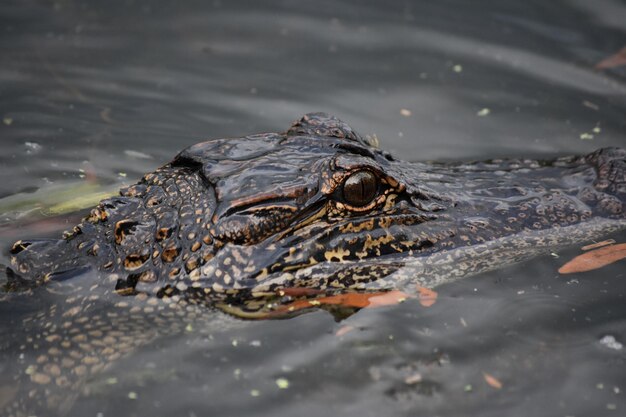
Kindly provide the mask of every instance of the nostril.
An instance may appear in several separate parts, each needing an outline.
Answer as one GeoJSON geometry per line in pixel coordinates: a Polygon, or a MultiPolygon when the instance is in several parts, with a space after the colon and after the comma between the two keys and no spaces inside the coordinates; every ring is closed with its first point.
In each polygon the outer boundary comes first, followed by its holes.
{"type": "Polygon", "coordinates": [[[14,255],[18,254],[24,250],[32,244],[32,242],[24,241],[20,240],[16,242],[15,242],[12,247],[10,251],[10,253],[14,255]]]}

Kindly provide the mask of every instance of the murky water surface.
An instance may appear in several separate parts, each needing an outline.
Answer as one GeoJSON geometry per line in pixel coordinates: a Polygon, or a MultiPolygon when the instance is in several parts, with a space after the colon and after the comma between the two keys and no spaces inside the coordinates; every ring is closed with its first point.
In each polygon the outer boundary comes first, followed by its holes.
{"type": "MultiPolygon", "coordinates": [[[[236,136],[264,131],[282,131],[304,112],[325,111],[341,117],[362,133],[378,136],[382,147],[408,160],[482,159],[507,156],[549,157],[559,154],[585,153],[604,146],[626,146],[626,66],[594,71],[594,65],[626,46],[626,2],[614,0],[582,1],[396,1],[236,2],[72,1],[4,1],[0,7],[0,206],[0,263],[8,264],[7,249],[16,238],[58,235],[85,214],[62,205],[65,193],[95,197],[134,180],[169,160],[177,151],[204,138],[236,136]]],[[[626,277],[623,261],[594,272],[560,277],[556,269],[580,251],[574,248],[439,288],[438,302],[426,308],[413,299],[397,306],[362,311],[338,323],[322,310],[284,321],[225,321],[222,313],[208,311],[221,325],[158,340],[89,381],[89,395],[80,396],[70,414],[85,416],[244,416],[379,416],[383,415],[578,416],[624,415],[626,405],[626,277]]],[[[20,299],[1,306],[0,339],[19,332],[11,323],[45,307],[20,299]]],[[[17,352],[4,353],[0,371],[10,369],[17,352]]],[[[5,386],[0,400],[12,394],[5,386]]],[[[611,237],[625,242],[625,234],[611,237]]]]}

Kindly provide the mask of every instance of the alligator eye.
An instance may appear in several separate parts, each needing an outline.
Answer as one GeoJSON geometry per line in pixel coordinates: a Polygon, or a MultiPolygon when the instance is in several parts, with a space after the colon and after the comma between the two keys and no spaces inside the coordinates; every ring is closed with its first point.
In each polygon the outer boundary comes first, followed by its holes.
{"type": "Polygon", "coordinates": [[[370,203],[376,196],[378,189],[378,184],[376,176],[371,171],[359,171],[349,176],[343,183],[343,199],[349,204],[358,207],[364,206],[370,203]]]}

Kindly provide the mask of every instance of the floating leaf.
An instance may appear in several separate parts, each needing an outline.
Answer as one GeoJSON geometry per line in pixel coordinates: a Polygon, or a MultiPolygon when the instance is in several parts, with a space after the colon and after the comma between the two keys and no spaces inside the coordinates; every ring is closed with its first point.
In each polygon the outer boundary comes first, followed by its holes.
{"type": "MultiPolygon", "coordinates": [[[[313,307],[325,305],[333,305],[351,308],[371,308],[397,304],[409,298],[409,295],[402,292],[394,291],[368,293],[347,293],[309,299],[297,300],[285,305],[280,306],[274,310],[268,316],[279,314],[290,313],[313,307]]],[[[293,293],[292,289],[289,291],[284,291],[284,294],[293,293]]]]}
{"type": "Polygon", "coordinates": [[[400,291],[394,291],[385,292],[376,294],[369,298],[369,303],[366,307],[379,307],[398,304],[406,300],[409,296],[409,295],[400,291]]]}
{"type": "Polygon", "coordinates": [[[488,385],[495,389],[501,389],[503,385],[502,384],[498,379],[491,375],[487,373],[483,372],[483,375],[484,379],[488,385]]]}
{"type": "Polygon", "coordinates": [[[438,296],[437,292],[434,291],[425,287],[417,286],[418,295],[418,299],[420,304],[424,307],[429,307],[433,305],[436,301],[438,296]]]}
{"type": "Polygon", "coordinates": [[[613,55],[608,57],[597,64],[593,67],[597,70],[608,69],[626,65],[626,46],[613,55]]]}
{"type": "MultiPolygon", "coordinates": [[[[373,292],[352,292],[329,295],[325,292],[317,289],[301,288],[284,288],[271,293],[257,293],[258,300],[249,305],[240,305],[228,303],[217,303],[216,307],[224,312],[241,318],[252,319],[264,319],[281,318],[306,311],[316,307],[322,308],[326,307],[330,311],[338,311],[335,307],[342,309],[353,309],[374,308],[398,304],[409,298],[415,298],[415,296],[397,290],[373,292]]],[[[420,303],[425,306],[429,306],[434,303],[437,295],[433,290],[423,289],[420,295],[420,303]]],[[[339,329],[337,336],[347,333],[349,329],[339,329]]]]}
{"type": "Polygon", "coordinates": [[[626,258],[626,243],[621,243],[623,244],[612,245],[589,251],[576,257],[561,267],[558,271],[561,274],[566,274],[594,270],[610,264],[622,259],[626,258]]]}
{"type": "Polygon", "coordinates": [[[332,305],[340,305],[344,307],[366,308],[369,307],[379,307],[389,305],[395,305],[407,299],[408,295],[400,291],[389,291],[387,292],[365,293],[351,293],[341,294],[320,298],[316,300],[319,304],[332,305]]]}
{"type": "Polygon", "coordinates": [[[275,381],[278,388],[282,389],[286,389],[288,388],[290,384],[288,379],[284,378],[279,378],[275,381]]]}
{"type": "Polygon", "coordinates": [[[20,218],[25,213],[34,212],[38,212],[46,216],[56,216],[74,212],[87,208],[92,207],[103,199],[113,196],[118,195],[119,184],[107,186],[102,186],[98,184],[81,181],[80,182],[64,183],[57,185],[48,186],[31,193],[21,193],[5,197],[0,199],[0,212],[4,213],[13,212],[21,213],[20,218]]]}
{"type": "Polygon", "coordinates": [[[593,249],[596,249],[605,246],[617,243],[614,239],[609,239],[603,241],[581,247],[581,250],[586,251],[593,249]]]}
{"type": "Polygon", "coordinates": [[[102,200],[117,195],[117,192],[103,191],[104,192],[96,191],[95,192],[77,196],[64,202],[50,206],[42,211],[45,215],[55,216],[74,212],[83,209],[91,207],[99,203],[102,200]]]}

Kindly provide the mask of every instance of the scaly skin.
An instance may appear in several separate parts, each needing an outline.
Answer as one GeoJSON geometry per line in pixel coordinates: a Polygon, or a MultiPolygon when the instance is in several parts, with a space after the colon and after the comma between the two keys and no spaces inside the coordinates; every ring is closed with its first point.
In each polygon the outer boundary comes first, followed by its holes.
{"type": "MultiPolygon", "coordinates": [[[[61,241],[18,241],[12,249],[13,286],[61,288],[67,295],[63,301],[21,323],[31,336],[26,343],[15,341],[28,355],[16,365],[15,380],[20,388],[14,399],[0,403],[4,415],[26,415],[33,412],[69,411],[76,393],[87,377],[101,371],[118,358],[161,335],[178,333],[189,323],[201,320],[208,304],[239,305],[244,313],[264,308],[264,297],[294,286],[329,292],[395,288],[410,280],[433,286],[534,255],[538,249],[581,242],[626,227],[626,150],[605,148],[586,156],[560,158],[553,161],[507,160],[465,164],[406,163],[395,159],[366,140],[340,120],[320,113],[305,116],[284,133],[212,140],[194,145],[181,152],[172,162],[143,177],[138,183],[121,191],[120,196],[103,201],[61,241]]],[[[28,291],[41,297],[41,288],[28,291]]]]}

